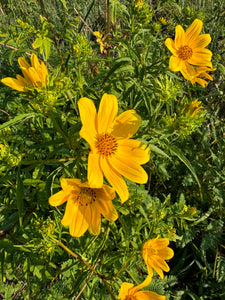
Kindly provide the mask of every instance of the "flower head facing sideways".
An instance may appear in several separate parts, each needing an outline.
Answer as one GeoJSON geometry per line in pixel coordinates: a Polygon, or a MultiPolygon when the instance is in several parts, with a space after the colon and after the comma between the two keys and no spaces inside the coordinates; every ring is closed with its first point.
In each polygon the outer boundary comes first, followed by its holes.
{"type": "Polygon", "coordinates": [[[31,66],[23,57],[19,57],[18,62],[19,64],[24,77],[21,77],[23,76],[17,74],[15,78],[7,77],[2,79],[1,81],[5,84],[14,89],[20,91],[27,92],[27,88],[34,88],[41,89],[44,85],[46,88],[47,84],[47,80],[48,72],[46,67],[43,61],[40,63],[36,55],[33,53],[31,56],[31,66]]]}
{"type": "Polygon", "coordinates": [[[147,172],[140,166],[149,161],[150,155],[150,149],[144,144],[138,140],[130,139],[139,129],[141,122],[140,116],[133,110],[126,111],[117,116],[118,110],[118,103],[117,99],[114,95],[104,94],[101,100],[98,113],[92,100],[84,97],[79,100],[78,103],[82,125],[80,135],[89,143],[91,150],[88,157],[88,181],[91,187],[100,188],[103,183],[103,174],[118,194],[123,202],[127,200],[129,195],[127,186],[122,176],[134,182],[142,184],[146,183],[148,179],[147,172]]]}
{"type": "Polygon", "coordinates": [[[150,276],[148,276],[145,280],[144,282],[137,286],[134,286],[134,284],[125,282],[123,283],[122,283],[120,291],[118,297],[119,300],[165,300],[166,298],[165,296],[159,295],[151,291],[139,291],[144,287],[145,287],[151,283],[152,277],[150,276]]]}
{"type": "Polygon", "coordinates": [[[175,38],[174,42],[171,38],[166,38],[165,44],[170,51],[173,55],[170,57],[169,66],[172,71],[188,70],[188,66],[191,65],[203,67],[208,67],[212,68],[211,58],[212,56],[212,52],[205,48],[211,41],[211,36],[208,34],[200,34],[203,26],[203,22],[196,18],[185,32],[181,25],[177,25],[175,31],[175,38]]]}
{"type": "Polygon", "coordinates": [[[109,221],[115,221],[118,217],[117,213],[111,201],[111,200],[115,198],[115,191],[110,187],[104,184],[101,188],[93,188],[89,186],[88,182],[83,183],[78,179],[67,179],[63,178],[61,181],[62,190],[55,194],[50,197],[49,200],[50,205],[54,206],[58,206],[62,204],[67,201],[65,213],[63,218],[61,222],[64,226],[69,226],[69,230],[71,235],[77,237],[81,237],[88,229],[91,234],[96,235],[100,234],[101,224],[101,214],[109,221]]]}
{"type": "Polygon", "coordinates": [[[211,81],[213,81],[213,79],[207,72],[215,71],[216,69],[217,68],[199,67],[194,67],[190,65],[185,69],[181,70],[181,72],[184,78],[188,80],[193,84],[195,83],[199,83],[202,87],[204,87],[209,83],[204,79],[202,77],[209,79],[211,81]]]}
{"type": "Polygon", "coordinates": [[[153,238],[155,239],[151,239],[144,243],[142,251],[142,255],[145,262],[147,266],[149,275],[153,277],[153,269],[158,273],[162,280],[164,277],[163,271],[168,272],[170,269],[168,265],[165,261],[171,259],[174,255],[174,253],[172,249],[168,247],[169,243],[169,239],[167,238],[153,238]]]}

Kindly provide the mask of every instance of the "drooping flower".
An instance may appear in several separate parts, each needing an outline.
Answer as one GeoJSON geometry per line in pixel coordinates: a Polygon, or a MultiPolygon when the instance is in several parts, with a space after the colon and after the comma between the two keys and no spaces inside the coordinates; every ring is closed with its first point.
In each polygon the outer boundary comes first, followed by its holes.
{"type": "Polygon", "coordinates": [[[80,132],[80,136],[84,138],[89,144],[91,148],[88,159],[88,181],[91,187],[100,188],[103,183],[103,173],[109,183],[113,186],[123,202],[127,200],[129,195],[127,186],[122,176],[123,176],[134,182],[142,184],[146,183],[148,179],[148,175],[140,165],[144,164],[149,161],[150,155],[150,149],[144,144],[138,140],[130,139],[139,129],[141,122],[141,117],[133,110],[126,111],[117,116],[118,110],[118,103],[117,99],[114,95],[104,94],[101,100],[98,113],[92,100],[85,98],[81,98],[78,102],[81,120],[83,125],[80,132]]]}
{"type": "Polygon", "coordinates": [[[142,255],[145,262],[147,266],[149,275],[153,277],[153,269],[158,273],[162,280],[164,277],[163,271],[168,272],[170,269],[168,265],[165,261],[171,259],[174,255],[174,253],[172,249],[168,247],[169,243],[169,239],[167,238],[160,238],[156,237],[158,238],[151,239],[144,243],[142,251],[142,255]]]}
{"type": "Polygon", "coordinates": [[[18,57],[18,62],[22,71],[24,77],[21,77],[23,76],[17,74],[15,78],[7,77],[2,79],[1,81],[5,84],[14,89],[20,91],[27,92],[27,88],[32,88],[41,89],[42,87],[47,85],[47,80],[48,72],[46,67],[43,61],[40,63],[36,55],[33,53],[31,56],[31,67],[30,64],[22,57],[18,57]]]}
{"type": "Polygon", "coordinates": [[[200,84],[203,88],[204,87],[209,83],[205,80],[201,78],[204,77],[212,81],[213,81],[213,78],[206,72],[211,71],[215,71],[216,69],[217,68],[200,67],[196,67],[196,68],[190,65],[189,65],[187,69],[180,70],[185,79],[189,80],[192,84],[196,83],[196,82],[200,84]]]}
{"type": "Polygon", "coordinates": [[[143,283],[137,286],[134,286],[134,284],[125,282],[123,283],[122,283],[120,291],[118,297],[119,300],[165,300],[166,298],[165,296],[159,295],[151,291],[139,291],[144,287],[145,287],[151,283],[152,277],[150,276],[148,276],[143,283]]]}
{"type": "Polygon", "coordinates": [[[175,42],[170,38],[166,38],[165,44],[170,51],[173,55],[170,58],[169,65],[170,69],[174,72],[184,70],[189,70],[189,65],[199,66],[204,67],[208,67],[212,68],[211,58],[212,56],[212,52],[205,48],[211,41],[211,37],[210,34],[200,34],[203,26],[203,22],[196,18],[193,22],[185,32],[181,25],[176,26],[175,33],[175,42]]]}
{"type": "Polygon", "coordinates": [[[189,117],[195,117],[198,113],[199,110],[204,108],[203,107],[202,105],[201,107],[201,101],[194,100],[187,108],[186,113],[189,117]]]}
{"type": "Polygon", "coordinates": [[[77,237],[81,237],[88,229],[91,234],[96,235],[100,234],[101,224],[101,213],[108,221],[115,221],[118,217],[117,213],[111,201],[115,196],[115,191],[110,187],[104,184],[101,188],[93,188],[89,186],[88,182],[83,183],[78,179],[67,179],[63,178],[61,181],[62,190],[55,194],[50,197],[49,200],[50,205],[54,206],[58,206],[62,204],[67,201],[65,213],[63,218],[61,222],[64,226],[69,226],[69,230],[71,235],[77,237]]]}

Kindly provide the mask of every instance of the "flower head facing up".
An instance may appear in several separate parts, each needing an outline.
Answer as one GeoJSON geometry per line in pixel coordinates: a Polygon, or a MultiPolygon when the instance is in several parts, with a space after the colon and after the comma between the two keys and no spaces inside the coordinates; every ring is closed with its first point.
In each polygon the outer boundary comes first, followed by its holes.
{"type": "Polygon", "coordinates": [[[54,206],[58,206],[62,204],[67,201],[66,211],[63,218],[61,222],[64,226],[69,226],[69,230],[71,235],[77,237],[82,236],[88,229],[91,234],[96,235],[100,234],[101,222],[101,213],[108,221],[115,221],[118,217],[117,213],[111,201],[115,196],[115,191],[110,186],[104,185],[100,188],[93,188],[89,186],[88,182],[83,183],[78,179],[65,179],[64,177],[61,181],[62,190],[55,194],[50,197],[49,200],[50,205],[54,206]]]}
{"type": "Polygon", "coordinates": [[[118,297],[119,300],[165,300],[166,298],[165,296],[159,295],[151,291],[139,291],[144,287],[145,287],[151,283],[152,277],[150,276],[148,276],[145,280],[144,282],[137,286],[134,286],[134,284],[125,282],[123,283],[122,283],[120,291],[118,297]]]}
{"type": "Polygon", "coordinates": [[[194,67],[190,65],[186,67],[188,68],[184,68],[181,72],[185,79],[189,80],[192,84],[197,83],[198,83],[203,87],[205,87],[208,83],[207,81],[202,78],[203,76],[211,81],[213,81],[213,78],[206,72],[211,71],[209,72],[217,70],[215,69],[217,68],[199,67],[194,67]]]}
{"type": "Polygon", "coordinates": [[[175,31],[175,42],[170,38],[166,38],[165,44],[170,51],[173,55],[170,57],[169,66],[172,71],[180,71],[186,69],[188,69],[188,65],[192,65],[204,67],[212,67],[211,59],[212,55],[211,51],[205,48],[210,42],[211,38],[209,34],[200,34],[203,26],[203,22],[196,18],[193,22],[185,32],[181,25],[177,25],[175,31]]]}
{"type": "Polygon", "coordinates": [[[5,84],[14,89],[20,91],[27,92],[27,88],[31,88],[42,89],[42,87],[47,85],[47,80],[48,72],[46,67],[43,61],[40,63],[36,55],[33,53],[31,56],[31,65],[22,57],[19,58],[18,61],[24,77],[20,75],[16,75],[16,78],[6,77],[8,78],[3,78],[1,81],[5,84]]]}
{"type": "Polygon", "coordinates": [[[147,265],[148,271],[150,276],[153,276],[153,269],[158,273],[162,280],[164,277],[163,271],[168,272],[170,269],[165,260],[167,260],[171,259],[174,255],[174,253],[172,249],[168,247],[169,243],[169,239],[165,238],[153,238],[155,239],[151,239],[144,243],[142,251],[142,255],[144,260],[147,265]]]}
{"type": "Polygon", "coordinates": [[[92,100],[85,98],[81,98],[78,102],[82,125],[80,136],[84,138],[90,145],[91,149],[88,159],[88,181],[91,187],[100,188],[103,183],[103,174],[116,191],[120,197],[122,202],[126,201],[129,195],[127,186],[122,176],[123,176],[134,182],[143,184],[147,182],[149,176],[140,165],[149,161],[150,155],[150,149],[146,145],[139,141],[130,139],[139,129],[141,122],[140,116],[133,110],[128,110],[117,116],[118,110],[118,102],[116,97],[108,94],[104,94],[101,100],[98,113],[92,100]]]}

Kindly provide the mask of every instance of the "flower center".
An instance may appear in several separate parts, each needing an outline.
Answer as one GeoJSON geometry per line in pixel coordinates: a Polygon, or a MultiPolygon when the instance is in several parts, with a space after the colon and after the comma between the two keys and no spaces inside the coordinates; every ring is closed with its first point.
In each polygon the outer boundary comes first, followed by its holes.
{"type": "Polygon", "coordinates": [[[107,156],[106,157],[110,156],[116,152],[118,145],[116,138],[111,134],[107,133],[103,133],[105,134],[97,134],[95,144],[96,149],[97,147],[97,153],[103,156],[107,156]]]}
{"type": "Polygon", "coordinates": [[[80,206],[87,206],[91,204],[96,201],[96,193],[92,188],[88,188],[84,187],[86,188],[81,188],[81,190],[78,195],[77,197],[77,201],[80,206]]]}
{"type": "Polygon", "coordinates": [[[183,60],[187,60],[191,58],[192,54],[193,53],[191,48],[189,46],[185,45],[186,46],[182,46],[178,51],[178,57],[183,60]]]}

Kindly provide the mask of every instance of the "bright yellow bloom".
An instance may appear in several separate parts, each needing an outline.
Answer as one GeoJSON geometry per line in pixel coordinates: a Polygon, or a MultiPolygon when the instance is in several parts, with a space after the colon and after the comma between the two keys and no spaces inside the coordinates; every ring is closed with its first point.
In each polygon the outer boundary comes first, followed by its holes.
{"type": "Polygon", "coordinates": [[[204,107],[199,105],[201,105],[201,101],[194,100],[189,106],[187,110],[187,113],[189,117],[193,117],[197,115],[199,110],[203,108],[204,107]]]}
{"type": "Polygon", "coordinates": [[[205,67],[212,67],[211,59],[212,55],[211,51],[205,48],[210,42],[211,38],[209,34],[200,34],[203,26],[203,22],[196,18],[193,22],[185,32],[181,25],[177,25],[175,31],[175,42],[170,38],[166,38],[165,44],[173,55],[170,57],[169,66],[172,71],[188,70],[188,66],[191,65],[205,67]]]}
{"type": "Polygon", "coordinates": [[[101,224],[101,213],[108,221],[115,221],[118,217],[117,213],[111,201],[115,196],[115,192],[110,186],[104,185],[100,188],[93,188],[89,186],[88,182],[83,183],[78,179],[65,179],[64,177],[61,181],[62,190],[55,194],[50,197],[49,200],[50,205],[54,206],[58,206],[62,204],[67,200],[67,204],[64,216],[61,222],[64,226],[69,226],[69,230],[71,235],[77,237],[81,237],[88,229],[91,234],[96,235],[100,234],[101,224]]]}
{"type": "Polygon", "coordinates": [[[212,81],[214,79],[206,72],[211,71],[215,71],[216,69],[217,68],[200,67],[196,67],[196,68],[190,65],[189,65],[187,69],[181,70],[181,72],[185,79],[189,80],[192,84],[196,83],[196,82],[200,84],[200,85],[204,87],[209,83],[205,80],[201,78],[204,77],[212,81]]]}
{"type": "Polygon", "coordinates": [[[151,291],[141,291],[139,290],[151,283],[152,277],[148,276],[145,281],[141,284],[137,286],[134,286],[134,284],[125,282],[123,283],[122,283],[120,291],[118,297],[119,300],[164,300],[167,298],[164,296],[162,296],[155,293],[151,291]]]}
{"type": "Polygon", "coordinates": [[[92,100],[85,98],[81,98],[78,102],[81,120],[83,125],[80,132],[80,136],[84,138],[90,145],[91,149],[88,159],[88,181],[91,187],[100,188],[103,183],[103,173],[110,184],[113,186],[123,202],[127,200],[129,195],[127,186],[122,176],[123,176],[134,182],[142,184],[146,183],[148,179],[148,175],[140,165],[144,164],[150,160],[150,149],[144,144],[137,140],[129,139],[135,134],[139,128],[141,123],[141,117],[133,110],[128,110],[117,116],[118,110],[118,103],[117,99],[114,95],[104,94],[101,100],[98,113],[92,100]]]}
{"type": "Polygon", "coordinates": [[[103,43],[106,38],[106,37],[107,36],[103,37],[103,34],[99,33],[101,32],[95,31],[94,33],[97,39],[96,41],[99,43],[100,47],[100,52],[103,53],[104,47],[104,43],[103,43]]]}
{"type": "Polygon", "coordinates": [[[24,77],[20,76],[21,75],[16,75],[16,79],[14,78],[8,77],[1,80],[3,83],[7,85],[16,90],[20,91],[27,92],[26,87],[30,88],[34,88],[41,89],[42,87],[47,85],[47,80],[48,72],[43,60],[40,64],[37,57],[34,53],[31,56],[31,67],[23,57],[18,58],[18,62],[22,71],[24,77]]]}
{"type": "Polygon", "coordinates": [[[168,272],[170,269],[165,260],[167,260],[171,259],[174,255],[174,253],[172,249],[168,247],[169,243],[169,239],[167,238],[153,238],[155,239],[151,239],[144,243],[142,251],[142,255],[144,260],[147,265],[149,274],[151,276],[153,276],[153,269],[158,273],[162,280],[164,277],[163,271],[168,272]]]}

